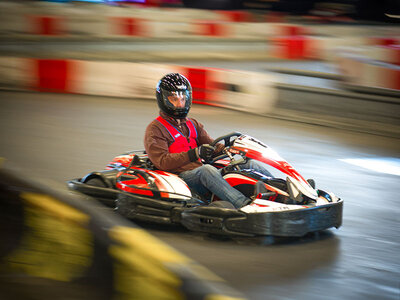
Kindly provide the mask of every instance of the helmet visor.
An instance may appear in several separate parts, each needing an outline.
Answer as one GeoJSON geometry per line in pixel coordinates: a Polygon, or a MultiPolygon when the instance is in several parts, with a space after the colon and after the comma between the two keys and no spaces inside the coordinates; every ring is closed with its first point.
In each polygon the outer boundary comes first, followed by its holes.
{"type": "Polygon", "coordinates": [[[171,91],[163,90],[164,101],[166,105],[167,106],[173,110],[175,110],[188,109],[191,105],[191,91],[189,90],[185,90],[171,91]]]}

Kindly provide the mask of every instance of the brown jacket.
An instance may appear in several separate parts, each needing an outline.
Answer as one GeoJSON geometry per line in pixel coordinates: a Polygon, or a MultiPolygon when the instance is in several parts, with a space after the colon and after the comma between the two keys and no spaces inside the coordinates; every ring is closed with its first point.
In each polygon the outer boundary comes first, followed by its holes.
{"type": "MultiPolygon", "coordinates": [[[[170,153],[168,149],[173,142],[173,139],[167,130],[161,123],[154,119],[146,128],[144,140],[144,146],[149,158],[158,169],[178,174],[184,171],[195,169],[203,164],[199,161],[190,162],[189,157],[187,152],[175,153],[170,153]]],[[[196,141],[199,146],[203,144],[210,144],[213,140],[206,131],[201,123],[190,117],[197,131],[197,137],[196,141]]],[[[186,124],[187,119],[178,120],[170,117],[164,113],[160,112],[161,116],[168,121],[182,133],[186,137],[188,137],[189,131],[188,127],[186,124]]]]}

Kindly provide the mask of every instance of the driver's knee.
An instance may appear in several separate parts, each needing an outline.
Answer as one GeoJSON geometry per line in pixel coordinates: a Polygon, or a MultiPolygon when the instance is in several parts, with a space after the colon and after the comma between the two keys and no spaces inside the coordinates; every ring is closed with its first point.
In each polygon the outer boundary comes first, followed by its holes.
{"type": "Polygon", "coordinates": [[[240,166],[241,169],[245,169],[247,168],[252,169],[261,173],[269,177],[273,177],[273,176],[267,168],[267,165],[263,163],[256,160],[250,159],[248,159],[246,163],[240,166]]]}
{"type": "Polygon", "coordinates": [[[200,172],[200,176],[206,176],[207,178],[211,178],[217,176],[221,176],[217,168],[216,168],[211,165],[204,165],[199,168],[201,168],[200,172]]]}

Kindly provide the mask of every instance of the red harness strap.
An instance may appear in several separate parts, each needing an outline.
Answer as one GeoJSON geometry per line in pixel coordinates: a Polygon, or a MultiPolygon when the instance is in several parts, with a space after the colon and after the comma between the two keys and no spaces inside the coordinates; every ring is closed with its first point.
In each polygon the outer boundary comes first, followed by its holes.
{"type": "Polygon", "coordinates": [[[197,147],[197,143],[196,141],[197,135],[197,131],[192,121],[188,118],[186,123],[189,129],[189,137],[187,138],[176,128],[169,122],[160,116],[156,120],[160,122],[167,130],[171,136],[175,140],[169,147],[169,153],[175,153],[186,152],[192,149],[197,147]]]}

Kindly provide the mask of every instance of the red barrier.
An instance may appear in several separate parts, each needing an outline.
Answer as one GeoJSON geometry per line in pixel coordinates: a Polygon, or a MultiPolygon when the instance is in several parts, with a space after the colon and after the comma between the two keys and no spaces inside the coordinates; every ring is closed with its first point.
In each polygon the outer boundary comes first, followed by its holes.
{"type": "Polygon", "coordinates": [[[305,27],[293,25],[280,25],[279,28],[279,34],[277,35],[286,36],[300,36],[309,34],[309,30],[305,27]]]}
{"type": "Polygon", "coordinates": [[[272,39],[274,46],[274,56],[284,59],[301,59],[308,58],[309,54],[311,39],[307,37],[303,36],[285,36],[283,37],[279,37],[272,39]]]}
{"type": "Polygon", "coordinates": [[[193,94],[193,99],[198,100],[201,102],[207,99],[207,94],[208,82],[207,77],[208,73],[206,69],[194,68],[186,68],[187,76],[188,79],[192,86],[193,94]]]}
{"type": "Polygon", "coordinates": [[[369,43],[367,44],[374,45],[386,46],[395,45],[399,45],[400,41],[399,39],[392,37],[370,37],[369,39],[369,43]]]}
{"type": "Polygon", "coordinates": [[[251,22],[252,20],[252,14],[248,13],[250,12],[242,11],[219,11],[219,15],[220,13],[227,21],[234,22],[251,22]]]}
{"type": "Polygon", "coordinates": [[[43,92],[73,93],[73,90],[71,85],[71,81],[74,77],[73,73],[74,71],[73,64],[76,62],[72,60],[61,60],[43,59],[34,60],[35,67],[34,84],[33,89],[43,92]]]}
{"type": "Polygon", "coordinates": [[[114,17],[110,19],[112,19],[113,29],[113,34],[128,36],[146,36],[147,34],[145,23],[145,20],[136,18],[128,17],[114,17]]]}
{"type": "Polygon", "coordinates": [[[392,63],[393,64],[400,65],[400,47],[399,43],[398,45],[391,44],[383,47],[388,51],[388,62],[392,63]]]}
{"type": "Polygon", "coordinates": [[[227,26],[225,23],[216,21],[197,21],[194,23],[195,27],[195,33],[199,35],[206,36],[213,36],[218,37],[227,36],[229,35],[227,26]]]}
{"type": "Polygon", "coordinates": [[[30,18],[32,25],[31,30],[32,30],[34,34],[45,35],[61,35],[65,34],[64,25],[64,20],[62,17],[56,16],[31,16],[30,18]]]}
{"type": "Polygon", "coordinates": [[[389,88],[394,89],[400,91],[400,70],[390,70],[389,73],[390,74],[389,77],[390,82],[389,83],[389,88]]]}

